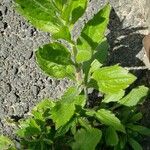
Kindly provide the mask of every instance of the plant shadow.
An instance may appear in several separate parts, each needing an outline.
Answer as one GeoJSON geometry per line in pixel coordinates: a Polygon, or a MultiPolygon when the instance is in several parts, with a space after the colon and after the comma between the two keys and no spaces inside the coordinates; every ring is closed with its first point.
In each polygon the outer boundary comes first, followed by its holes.
{"type": "Polygon", "coordinates": [[[144,35],[136,32],[138,31],[147,29],[144,27],[132,27],[124,28],[123,25],[124,20],[121,21],[120,19],[114,10],[113,8],[110,15],[110,22],[108,26],[108,28],[110,31],[107,36],[108,42],[110,43],[109,58],[108,63],[109,65],[118,64],[118,62],[121,66],[126,67],[132,67],[140,65],[144,65],[143,64],[140,59],[139,60],[136,56],[142,49],[142,40],[144,36],[144,35]]]}
{"type": "MultiPolygon", "coordinates": [[[[124,28],[123,25],[124,20],[121,21],[119,17],[117,16],[116,12],[112,9],[110,16],[110,22],[108,26],[108,28],[110,31],[108,35],[107,36],[108,41],[110,45],[109,55],[108,64],[109,65],[119,64],[124,67],[133,67],[144,66],[143,62],[138,58],[136,56],[142,49],[143,45],[142,44],[142,40],[144,37],[144,35],[136,32],[138,31],[148,29],[145,27],[132,27],[124,28]]],[[[131,89],[137,86],[142,85],[146,85],[144,86],[150,87],[150,70],[140,70],[136,69],[138,70],[132,70],[131,72],[135,74],[137,77],[137,78],[136,82],[132,85],[130,87],[131,89]]],[[[142,124],[148,127],[150,126],[150,120],[148,119],[150,116],[150,104],[149,99],[150,101],[150,96],[148,96],[144,103],[144,104],[139,107],[140,110],[143,114],[143,118],[141,121],[142,124]]],[[[146,137],[145,137],[142,142],[142,144],[146,150],[148,146],[149,147],[150,147],[150,143],[149,145],[150,139],[146,137]]]]}

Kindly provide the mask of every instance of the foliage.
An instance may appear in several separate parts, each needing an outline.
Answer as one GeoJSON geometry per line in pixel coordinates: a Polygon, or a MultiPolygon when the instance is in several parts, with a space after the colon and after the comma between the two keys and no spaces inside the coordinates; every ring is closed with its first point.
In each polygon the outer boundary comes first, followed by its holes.
{"type": "MultiPolygon", "coordinates": [[[[52,33],[53,42],[40,47],[35,53],[37,62],[40,68],[48,75],[54,78],[69,78],[74,82],[74,86],[69,88],[59,100],[44,99],[33,109],[29,118],[18,122],[19,129],[16,133],[20,140],[20,149],[42,150],[59,149],[87,150],[104,149],[112,149],[117,150],[126,149],[141,150],[142,148],[138,142],[142,135],[150,136],[150,129],[144,127],[139,124],[142,114],[138,110],[136,106],[142,103],[149,92],[148,87],[142,86],[131,90],[128,88],[137,78],[119,65],[109,66],[105,66],[109,46],[104,34],[108,24],[110,11],[111,9],[109,4],[108,4],[97,12],[93,18],[86,23],[79,36],[76,41],[72,38],[71,33],[75,23],[85,12],[87,5],[87,0],[80,1],[78,0],[41,0],[15,0],[15,7],[20,13],[36,27],[44,31],[52,33]],[[88,88],[93,88],[98,90],[102,95],[99,99],[99,105],[92,107],[88,106],[88,88]],[[66,40],[71,49],[59,41],[61,39],[66,40]]],[[[17,149],[13,143],[7,138],[1,135],[0,140],[0,149],[17,149]]]]}
{"type": "Polygon", "coordinates": [[[0,138],[0,149],[3,150],[15,150],[15,146],[13,142],[8,138],[4,136],[1,135],[0,138]]]}

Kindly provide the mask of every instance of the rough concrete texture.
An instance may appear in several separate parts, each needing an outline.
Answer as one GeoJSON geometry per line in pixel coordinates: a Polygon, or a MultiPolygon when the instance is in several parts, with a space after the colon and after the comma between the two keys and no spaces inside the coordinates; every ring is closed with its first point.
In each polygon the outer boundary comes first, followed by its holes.
{"type": "Polygon", "coordinates": [[[68,81],[66,80],[61,81],[52,79],[43,74],[36,64],[35,62],[33,50],[37,49],[41,44],[48,43],[50,39],[48,34],[38,31],[30,25],[20,16],[13,9],[11,0],[0,0],[0,133],[11,134],[10,129],[5,123],[3,119],[7,116],[13,117],[14,118],[23,117],[25,113],[26,113],[39,101],[43,98],[51,97],[54,98],[59,97],[63,92],[68,84],[68,81]]]}
{"type": "MultiPolygon", "coordinates": [[[[24,116],[33,106],[43,98],[48,97],[56,98],[60,96],[68,85],[68,84],[72,84],[66,80],[55,80],[50,78],[43,74],[36,64],[35,62],[33,50],[37,49],[41,45],[49,42],[50,39],[48,34],[39,31],[30,25],[19,15],[13,9],[11,0],[0,0],[0,96],[0,133],[8,134],[12,137],[11,128],[5,123],[4,118],[7,116],[9,116],[17,119],[24,116]]],[[[119,63],[126,67],[143,65],[142,62],[135,56],[142,50],[142,39],[144,35],[148,32],[147,26],[149,25],[145,22],[149,19],[146,18],[147,14],[145,14],[147,6],[143,0],[142,4],[136,2],[142,2],[141,0],[110,0],[110,2],[114,8],[114,10],[112,10],[110,24],[108,27],[109,31],[107,35],[110,45],[110,55],[109,64],[114,64],[119,63]]],[[[100,6],[103,6],[108,0],[93,0],[90,5],[88,10],[84,17],[80,19],[74,30],[73,37],[76,38],[79,34],[79,30],[83,28],[83,24],[94,15],[100,6]]]]}

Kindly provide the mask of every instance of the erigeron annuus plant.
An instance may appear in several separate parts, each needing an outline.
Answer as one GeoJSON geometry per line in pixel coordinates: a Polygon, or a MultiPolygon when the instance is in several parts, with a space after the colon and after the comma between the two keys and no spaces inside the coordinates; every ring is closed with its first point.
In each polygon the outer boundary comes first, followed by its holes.
{"type": "MultiPolygon", "coordinates": [[[[15,0],[15,6],[18,11],[37,28],[47,32],[51,33],[53,40],[51,43],[42,46],[35,52],[36,60],[40,68],[49,76],[55,78],[69,78],[74,82],[74,86],[68,88],[60,100],[55,101],[51,99],[42,100],[32,111],[32,116],[29,118],[18,123],[19,129],[16,134],[20,137],[20,149],[42,150],[65,149],[81,150],[108,149],[112,149],[116,150],[127,149],[141,150],[142,148],[138,142],[142,135],[150,135],[150,130],[147,128],[139,125],[139,121],[142,117],[142,114],[137,110],[136,106],[142,102],[150,90],[146,86],[141,86],[126,92],[126,88],[136,80],[135,76],[131,74],[125,69],[118,65],[110,66],[105,66],[105,62],[107,57],[107,53],[109,46],[104,34],[108,24],[111,7],[107,4],[95,14],[93,18],[87,22],[81,32],[80,36],[75,40],[72,38],[71,33],[76,22],[85,12],[88,4],[87,0],[26,0],[15,0]],[[91,88],[98,90],[102,95],[99,99],[99,105],[91,108],[87,103],[89,99],[87,90],[91,88]],[[63,43],[59,42],[60,39],[67,41],[71,49],[68,49],[63,43]]],[[[0,136],[0,147],[16,149],[14,144],[12,144],[6,137],[0,136]],[[3,144],[5,142],[8,144],[3,144]]]]}

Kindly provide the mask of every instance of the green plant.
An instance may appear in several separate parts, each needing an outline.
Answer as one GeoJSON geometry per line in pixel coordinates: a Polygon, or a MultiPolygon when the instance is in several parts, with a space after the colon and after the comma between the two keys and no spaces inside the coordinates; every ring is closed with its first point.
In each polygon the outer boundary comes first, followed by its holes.
{"type": "Polygon", "coordinates": [[[107,57],[107,51],[109,47],[107,40],[104,35],[109,19],[109,14],[111,9],[109,4],[102,8],[92,19],[87,22],[81,32],[80,36],[75,40],[72,38],[71,33],[75,23],[85,12],[87,5],[87,0],[63,0],[65,1],[57,0],[41,0],[15,0],[17,10],[36,27],[52,34],[53,41],[52,42],[41,47],[36,51],[36,59],[38,64],[43,71],[50,76],[56,78],[62,78],[66,77],[70,79],[74,82],[74,86],[69,88],[59,100],[53,100],[47,99],[43,100],[32,110],[31,117],[18,123],[19,131],[18,129],[17,134],[20,138],[20,149],[29,149],[33,150],[37,149],[41,150],[60,149],[86,150],[103,149],[112,149],[116,150],[133,148],[134,150],[143,149],[137,141],[144,135],[150,135],[150,130],[147,128],[139,125],[139,121],[142,117],[142,115],[135,106],[142,103],[149,91],[148,87],[140,86],[131,90],[127,87],[136,80],[136,77],[123,68],[118,65],[110,66],[105,66],[105,62],[107,57]],[[93,88],[99,91],[102,95],[98,100],[99,104],[92,107],[88,105],[88,88],[93,88]],[[69,50],[60,40],[61,39],[67,41],[70,48],[69,50]]]}

